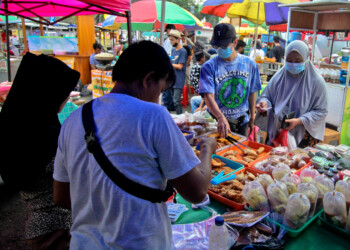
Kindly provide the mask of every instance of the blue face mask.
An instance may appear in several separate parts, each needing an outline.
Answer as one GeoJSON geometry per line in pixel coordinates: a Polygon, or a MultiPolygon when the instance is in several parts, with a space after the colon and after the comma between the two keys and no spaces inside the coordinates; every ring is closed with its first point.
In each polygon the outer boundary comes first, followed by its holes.
{"type": "Polygon", "coordinates": [[[232,52],[230,48],[231,47],[227,47],[226,49],[219,48],[217,49],[218,55],[220,58],[225,59],[229,57],[230,57],[230,56],[232,52]]]}
{"type": "Polygon", "coordinates": [[[292,74],[296,75],[300,73],[305,70],[305,65],[304,61],[303,63],[294,63],[286,62],[285,64],[286,70],[292,74]]]}

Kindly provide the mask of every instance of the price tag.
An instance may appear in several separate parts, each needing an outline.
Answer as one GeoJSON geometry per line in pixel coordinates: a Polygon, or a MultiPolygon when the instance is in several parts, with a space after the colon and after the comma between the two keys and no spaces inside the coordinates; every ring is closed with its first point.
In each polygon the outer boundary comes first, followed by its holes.
{"type": "Polygon", "coordinates": [[[3,72],[7,72],[7,62],[4,60],[0,60],[0,71],[3,72]]]}

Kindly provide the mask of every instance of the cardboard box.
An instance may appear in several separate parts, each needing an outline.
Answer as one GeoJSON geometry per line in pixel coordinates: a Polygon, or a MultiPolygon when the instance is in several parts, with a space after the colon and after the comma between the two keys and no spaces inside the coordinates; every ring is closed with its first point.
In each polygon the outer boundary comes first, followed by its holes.
{"type": "Polygon", "coordinates": [[[332,145],[336,146],[340,144],[340,133],[338,131],[327,128],[326,127],[325,131],[323,143],[332,145]]]}

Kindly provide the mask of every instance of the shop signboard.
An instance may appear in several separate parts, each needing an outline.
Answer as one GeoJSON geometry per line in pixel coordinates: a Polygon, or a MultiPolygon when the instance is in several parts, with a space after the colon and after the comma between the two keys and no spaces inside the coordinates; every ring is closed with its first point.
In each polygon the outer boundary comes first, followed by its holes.
{"type": "Polygon", "coordinates": [[[350,147],[350,90],[348,89],[347,91],[345,104],[344,107],[343,120],[341,134],[341,144],[349,145],[350,147]]]}

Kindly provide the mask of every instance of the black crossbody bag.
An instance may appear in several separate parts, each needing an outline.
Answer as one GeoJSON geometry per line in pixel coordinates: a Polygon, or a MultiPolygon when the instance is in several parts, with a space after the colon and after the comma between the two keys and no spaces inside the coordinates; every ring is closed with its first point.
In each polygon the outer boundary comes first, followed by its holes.
{"type": "Polygon", "coordinates": [[[133,181],[129,179],[116,169],[105,154],[95,134],[96,130],[95,124],[93,116],[92,105],[93,101],[91,101],[84,105],[82,109],[82,118],[83,124],[85,131],[85,139],[87,150],[92,153],[97,162],[107,176],[120,188],[126,192],[141,199],[143,199],[155,203],[165,202],[176,192],[168,180],[166,188],[164,191],[158,189],[154,189],[140,184],[133,181]]]}

